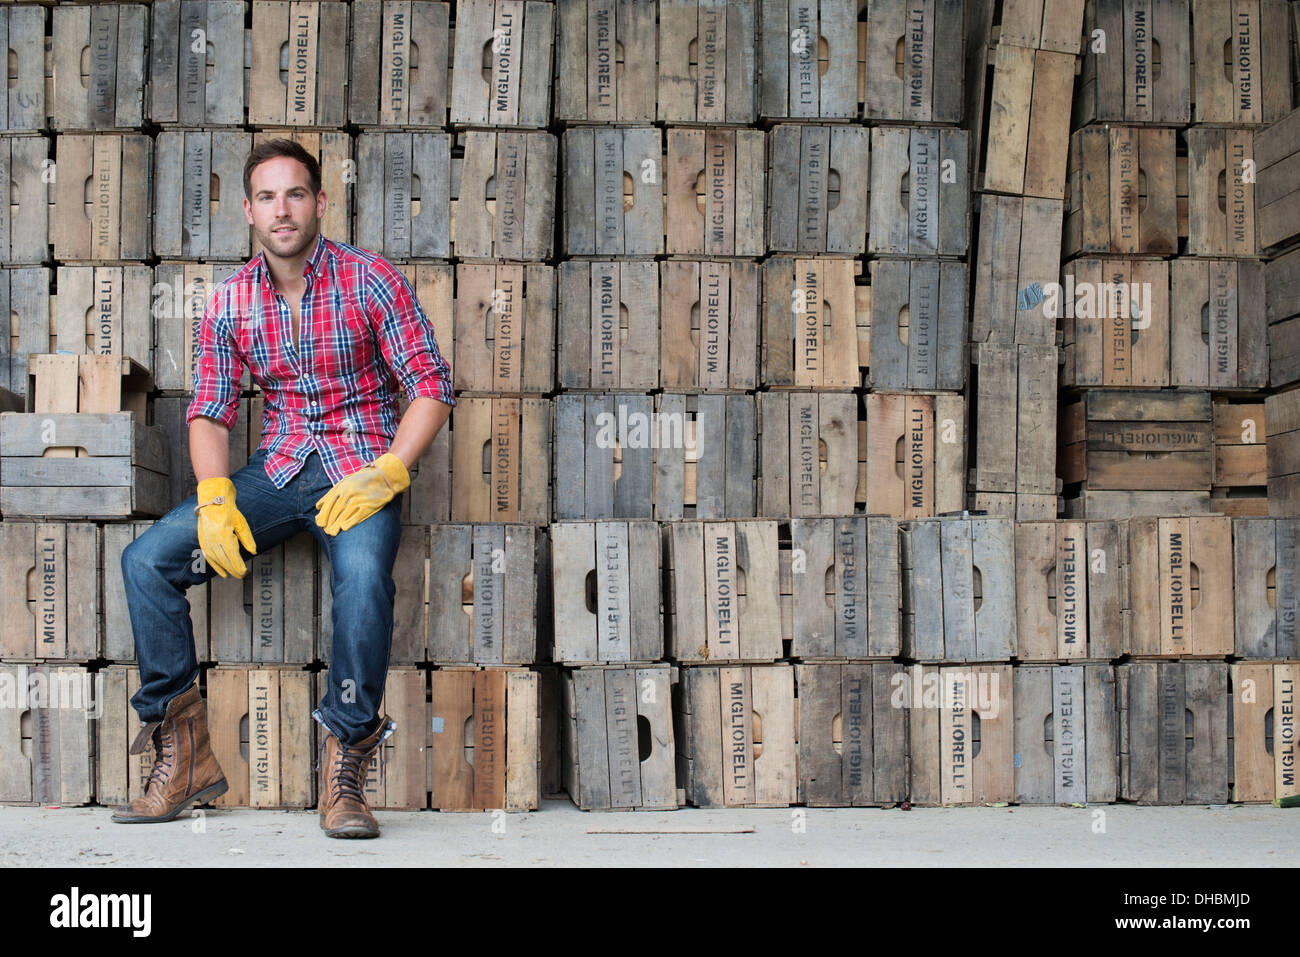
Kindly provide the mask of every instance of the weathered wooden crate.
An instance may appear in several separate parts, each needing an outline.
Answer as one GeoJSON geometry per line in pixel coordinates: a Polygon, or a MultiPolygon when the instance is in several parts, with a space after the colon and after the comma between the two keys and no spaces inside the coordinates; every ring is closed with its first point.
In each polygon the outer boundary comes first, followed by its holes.
{"type": "MultiPolygon", "coordinates": [[[[1300,247],[1265,264],[1263,268],[1266,313],[1268,324],[1269,381],[1272,386],[1278,388],[1300,382],[1300,247]]],[[[0,279],[0,290],[4,280],[0,279]]]]}
{"type": "Polygon", "coordinates": [[[1081,258],[1065,264],[1062,293],[1057,299],[1060,306],[1064,363],[1061,376],[1061,385],[1083,387],[1162,387],[1170,385],[1171,334],[1169,262],[1152,260],[1081,258]]]}
{"type": "Polygon", "coordinates": [[[318,788],[316,765],[317,724],[310,715],[315,705],[312,673],[287,668],[217,667],[206,672],[208,724],[211,748],[227,779],[228,791],[212,802],[219,807],[309,808],[315,804],[318,788]]]}
{"type": "Polygon", "coordinates": [[[872,388],[886,390],[961,390],[965,384],[968,361],[967,265],[957,261],[913,260],[874,260],[870,266],[870,370],[865,383],[872,388]]]}
{"type": "Polygon", "coordinates": [[[246,69],[252,44],[246,47],[245,23],[250,5],[244,0],[151,0],[150,11],[151,26],[148,118],[158,125],[188,127],[237,126],[245,122],[246,69]]]}
{"type": "Polygon", "coordinates": [[[519,811],[536,810],[539,805],[539,717],[537,672],[521,669],[472,670],[464,669],[439,669],[431,673],[432,740],[430,758],[432,774],[431,807],[448,811],[491,810],[519,811]]]}
{"type": "MultiPolygon", "coordinates": [[[[650,395],[625,393],[581,394],[561,394],[554,398],[554,514],[556,519],[652,518],[655,450],[661,438],[650,395]]],[[[683,444],[686,436],[678,433],[667,435],[667,441],[683,444]]]]}
{"type": "Polygon", "coordinates": [[[1232,801],[1237,802],[1266,802],[1300,795],[1296,772],[1297,756],[1296,692],[1300,677],[1300,663],[1237,663],[1230,666],[1232,714],[1228,745],[1232,764],[1232,801]]]}
{"type": "Polygon", "coordinates": [[[796,664],[799,801],[809,806],[891,806],[907,800],[908,780],[907,747],[908,716],[905,709],[893,706],[895,676],[906,678],[905,667],[891,663],[854,663],[796,664]]]}
{"type": "Polygon", "coordinates": [[[665,568],[664,617],[668,654],[674,660],[688,664],[709,661],[773,661],[783,657],[779,592],[780,581],[778,528],[776,521],[752,520],[731,522],[673,522],[662,525],[663,564],[665,568]]]}
{"type": "Polygon", "coordinates": [[[681,668],[679,684],[674,688],[675,737],[678,779],[684,783],[686,803],[696,807],[788,806],[798,801],[797,742],[793,666],[784,664],[681,668]]]}
{"type": "Polygon", "coordinates": [[[918,3],[901,0],[871,0],[866,5],[865,81],[863,115],[869,121],[957,124],[963,120],[964,76],[961,58],[953,53],[964,48],[964,0],[922,0],[918,3]]]}
{"type": "Polygon", "coordinates": [[[978,346],[978,379],[975,448],[975,488],[979,493],[1014,493],[1025,499],[1013,513],[1017,517],[1031,497],[1046,497],[1040,506],[1049,509],[1048,519],[1055,516],[1057,437],[1057,396],[1058,350],[1052,345],[1002,345],[983,343],[978,346]]]}
{"type": "Polygon", "coordinates": [[[1228,802],[1231,761],[1228,751],[1228,664],[1221,662],[1172,661],[1168,662],[1128,662],[1116,666],[1119,719],[1119,796],[1124,800],[1142,804],[1219,804],[1228,802]]]}
{"type": "Polygon", "coordinates": [[[562,142],[563,164],[563,228],[565,252],[571,256],[651,256],[664,253],[664,188],[663,151],[659,129],[651,127],[625,128],[577,128],[564,131],[562,142]]]}
{"type": "MultiPolygon", "coordinates": [[[[59,131],[125,129],[140,128],[143,115],[148,7],[142,4],[97,3],[92,5],[60,5],[51,9],[52,41],[50,55],[52,99],[48,102],[52,128],[59,131]]],[[[46,90],[41,89],[36,102],[31,101],[34,85],[22,70],[41,63],[39,58],[19,62],[19,96],[16,113],[20,123],[10,129],[34,129],[44,124],[23,124],[25,110],[38,108],[46,90]]],[[[43,10],[24,20],[9,13],[19,26],[18,42],[10,44],[23,59],[33,56],[30,35],[22,30],[43,19],[43,10]]]]}
{"type": "Polygon", "coordinates": [[[1015,45],[1032,49],[1042,49],[1074,54],[1079,52],[1082,22],[1084,10],[1084,0],[1004,0],[1003,4],[982,4],[984,15],[992,20],[999,12],[1002,16],[993,29],[1000,44],[1015,45]]]}
{"type": "Polygon", "coordinates": [[[32,667],[25,664],[0,663],[0,687],[4,687],[8,701],[0,711],[0,803],[54,806],[88,805],[93,802],[95,753],[92,721],[100,707],[101,693],[94,688],[94,678],[84,666],[32,667]]]}
{"type": "MultiPolygon", "coordinates": [[[[411,485],[403,496],[401,510],[403,524],[424,525],[451,521],[451,429],[445,428],[439,431],[429,449],[411,468],[411,485]]],[[[398,397],[399,413],[404,415],[410,403],[403,394],[398,397]]],[[[450,297],[450,279],[447,284],[450,297]]]]}
{"type": "MultiPolygon", "coordinates": [[[[154,329],[151,320],[151,310],[157,300],[153,293],[153,269],[144,265],[130,266],[59,266],[56,273],[57,289],[52,310],[53,336],[46,351],[85,354],[129,356],[146,370],[152,370],[154,329]]],[[[13,330],[21,338],[23,330],[13,330]]]]}
{"type": "MultiPolygon", "coordinates": [[[[389,715],[397,729],[370,755],[364,786],[367,805],[372,809],[399,810],[422,810],[427,808],[430,783],[430,719],[426,671],[409,667],[391,667],[386,676],[384,692],[379,708],[379,715],[389,715]]],[[[317,698],[324,698],[327,676],[321,673],[316,676],[317,698]]],[[[318,754],[323,745],[323,733],[317,724],[318,754]]]]}
{"type": "Polygon", "coordinates": [[[18,522],[7,520],[0,524],[0,653],[5,660],[53,660],[88,661],[99,657],[102,609],[98,570],[103,540],[98,526],[92,523],[54,522],[18,522]]]}
{"type": "Polygon", "coordinates": [[[974,265],[971,323],[971,342],[1025,345],[1054,345],[1056,329],[1056,308],[1059,300],[1047,300],[1056,277],[1060,276],[1060,243],[1051,239],[1061,237],[1064,203],[1059,200],[984,194],[980,199],[978,259],[974,265]]]}
{"type": "MultiPolygon", "coordinates": [[[[316,158],[321,168],[321,184],[327,198],[326,212],[320,221],[320,231],[333,241],[352,242],[352,218],[355,162],[353,158],[353,139],[351,134],[343,131],[313,131],[296,128],[263,130],[253,133],[252,144],[256,146],[270,139],[289,139],[299,144],[316,158]]],[[[262,244],[250,227],[250,240],[249,257],[255,256],[262,251],[262,244]]],[[[242,179],[237,187],[242,191],[242,179]]]]}
{"type": "Polygon", "coordinates": [[[888,515],[897,518],[917,518],[962,511],[965,502],[966,470],[965,436],[967,431],[965,398],[958,394],[875,393],[865,396],[865,428],[859,423],[860,460],[857,500],[864,501],[867,515],[888,515]]]}
{"type": "Polygon", "coordinates": [[[458,0],[456,5],[451,104],[451,122],[456,125],[506,127],[545,128],[550,121],[555,25],[555,3],[531,0],[458,0]]]}
{"type": "Polygon", "coordinates": [[[501,132],[479,131],[460,134],[457,139],[463,158],[452,166],[452,243],[457,259],[550,259],[554,232],[556,173],[556,138],[545,132],[501,132]]]}
{"type": "Polygon", "coordinates": [[[1198,516],[1179,518],[1138,517],[1129,520],[1129,551],[1131,618],[1128,653],[1136,657],[1172,657],[1221,658],[1234,652],[1234,624],[1232,519],[1225,516],[1198,516]]]}
{"type": "Polygon", "coordinates": [[[871,131],[870,219],[867,252],[878,255],[921,256],[965,256],[969,239],[969,190],[968,131],[950,128],[875,127],[871,131]]]}
{"type": "MultiPolygon", "coordinates": [[[[1255,163],[1255,224],[1260,250],[1291,243],[1300,233],[1297,218],[1300,213],[1300,191],[1297,187],[1297,171],[1300,167],[1300,110],[1295,110],[1255,134],[1253,156],[1246,154],[1255,163]]],[[[1236,172],[1235,165],[1230,175],[1236,172]]]]}
{"type": "Polygon", "coordinates": [[[793,518],[790,523],[791,550],[780,553],[782,633],[792,639],[791,654],[804,661],[893,657],[900,653],[900,592],[898,523],[893,519],[859,516],[816,519],[793,518]]]}
{"type": "Polygon", "coordinates": [[[1271,515],[1282,517],[1300,514],[1300,391],[1295,390],[1269,397],[1265,402],[1268,431],[1268,496],[1271,515]]]}
{"type": "MultiPolygon", "coordinates": [[[[213,576],[209,581],[210,659],[223,664],[250,662],[282,664],[311,664],[316,658],[316,629],[318,545],[309,534],[298,534],[271,548],[260,548],[257,555],[243,555],[249,572],[242,578],[213,576]]],[[[327,588],[328,562],[321,559],[320,590],[327,588]]]]}
{"type": "Polygon", "coordinates": [[[27,411],[41,413],[111,413],[129,411],[134,413],[138,421],[145,421],[147,416],[147,398],[153,384],[147,372],[129,356],[97,354],[70,354],[34,354],[28,356],[27,411]]]}
{"type": "MultiPolygon", "coordinates": [[[[550,265],[507,263],[467,264],[456,265],[455,340],[454,358],[447,358],[452,365],[456,390],[504,395],[551,392],[555,385],[555,338],[556,304],[555,271],[550,265]]],[[[430,302],[425,312],[431,312],[437,303],[430,302]]]]}
{"type": "Polygon", "coordinates": [[[1193,121],[1198,124],[1253,125],[1275,122],[1292,107],[1292,92],[1288,79],[1290,67],[1289,12],[1286,0],[1235,0],[1231,5],[1213,0],[1192,0],[1192,61],[1193,121]]]}
{"type": "Polygon", "coordinates": [[[151,741],[141,754],[129,754],[129,748],[142,729],[142,724],[130,700],[140,689],[140,671],[136,666],[111,665],[100,670],[95,677],[100,683],[100,711],[95,726],[95,799],[97,804],[114,807],[124,805],[146,793],[155,755],[151,741]]]}
{"type": "Polygon", "coordinates": [[[1184,516],[1213,514],[1220,511],[1208,491],[1148,490],[1097,490],[1083,489],[1063,500],[1063,517],[1075,519],[1119,519],[1141,516],[1175,515],[1184,516]]]}
{"type": "Polygon", "coordinates": [[[458,522],[523,522],[543,525],[551,519],[551,462],[552,412],[550,399],[524,398],[482,398],[462,397],[452,415],[450,462],[452,470],[450,520],[458,522]]]}
{"type": "MultiPolygon", "coordinates": [[[[1252,257],[1258,252],[1256,233],[1256,174],[1246,161],[1255,156],[1252,131],[1193,127],[1184,132],[1187,148],[1187,178],[1188,200],[1186,253],[1193,256],[1252,257]]],[[[1147,167],[1148,193],[1152,187],[1152,171],[1147,167]]],[[[1142,213],[1144,223],[1152,201],[1148,195],[1148,210],[1142,213]]],[[[1162,252],[1158,249],[1143,249],[1150,252],[1162,252]]]]}
{"type": "Polygon", "coordinates": [[[161,429],[143,424],[133,412],[109,413],[0,413],[0,510],[6,518],[121,518],[137,515],[161,515],[167,510],[169,459],[166,438],[161,429]]]}
{"type": "Polygon", "coordinates": [[[1236,657],[1258,659],[1293,659],[1300,656],[1297,632],[1300,621],[1300,520],[1293,518],[1237,518],[1233,520],[1235,651],[1236,657]]]}
{"type": "MultiPolygon", "coordinates": [[[[877,170],[869,161],[871,146],[878,142],[876,132],[861,127],[799,124],[779,124],[770,131],[767,146],[767,180],[766,189],[767,243],[769,251],[814,254],[857,255],[864,252],[869,216],[869,193],[879,188],[882,199],[890,194],[887,182],[873,178],[877,170]]],[[[937,139],[937,135],[917,130],[918,135],[937,139]]],[[[906,166],[906,142],[901,159],[906,166]]]]}
{"type": "Polygon", "coordinates": [[[765,135],[761,130],[697,129],[668,129],[665,175],[665,251],[669,254],[716,256],[761,256],[766,250],[764,228],[765,170],[765,135]]]}
{"type": "Polygon", "coordinates": [[[1128,649],[1129,591],[1128,527],[1117,521],[1037,521],[1017,523],[1015,531],[1018,661],[1117,660],[1128,649]]]}
{"type": "MultiPolygon", "coordinates": [[[[391,258],[446,258],[450,256],[452,175],[451,158],[451,134],[440,132],[361,132],[356,139],[355,221],[353,234],[357,245],[391,258]]],[[[486,208],[481,217],[465,216],[467,220],[489,221],[486,208]]]]}
{"type": "Polygon", "coordinates": [[[350,66],[347,95],[348,119],[359,126],[406,127],[443,127],[447,121],[451,71],[449,15],[451,4],[437,0],[353,0],[349,4],[351,21],[350,66]]]}
{"type": "MultiPolygon", "coordinates": [[[[559,335],[557,356],[559,385],[566,389],[623,389],[648,391],[660,386],[661,294],[659,276],[660,266],[651,261],[566,261],[557,266],[559,335]]],[[[692,341],[694,307],[701,296],[699,278],[700,263],[662,263],[665,276],[677,280],[689,271],[697,280],[665,303],[675,307],[674,337],[663,334],[678,352],[702,348],[692,341]]],[[[710,302],[727,303],[720,287],[731,268],[726,264],[703,264],[712,267],[712,281],[705,289],[710,302]]],[[[728,355],[725,325],[712,341],[714,349],[728,355]]],[[[715,324],[729,318],[718,309],[708,315],[715,324]]]]}
{"type": "Polygon", "coordinates": [[[1267,515],[1267,429],[1265,405],[1261,402],[1233,402],[1217,398],[1213,404],[1215,457],[1212,492],[1215,504],[1221,506],[1225,514],[1242,515],[1246,514],[1267,515]]]}
{"type": "Polygon", "coordinates": [[[1193,260],[1176,258],[1170,265],[1172,285],[1170,319],[1170,385],[1220,390],[1262,389],[1269,379],[1269,349],[1266,315],[1264,265],[1255,261],[1193,260]]]}
{"type": "Polygon", "coordinates": [[[151,204],[151,182],[153,167],[153,139],[146,134],[60,134],[55,141],[58,159],[50,233],[55,259],[73,261],[143,260],[151,255],[151,227],[156,214],[151,204]]]}
{"type": "MultiPolygon", "coordinates": [[[[650,348],[650,362],[657,356],[658,383],[665,389],[718,391],[752,389],[758,386],[760,270],[754,263],[676,260],[659,263],[659,342],[650,348]]],[[[628,301],[642,289],[634,278],[631,290],[623,284],[624,297],[620,304],[628,306],[629,324],[628,340],[632,340],[632,309],[648,308],[628,301]]],[[[617,265],[620,285],[624,282],[624,270],[639,268],[632,264],[617,265]]],[[[630,365],[639,370],[645,354],[639,349],[630,365]]],[[[592,308],[605,304],[604,298],[597,300],[593,283],[592,308]]],[[[626,361],[620,355],[618,370],[624,374],[626,361]]],[[[652,380],[656,370],[652,367],[647,374],[652,380]]],[[[636,386],[648,376],[638,375],[636,386]]],[[[623,341],[624,356],[629,344],[623,341]]]]}
{"type": "Polygon", "coordinates": [[[672,666],[581,668],[562,672],[562,770],[565,787],[575,804],[584,810],[667,810],[679,807],[671,692],[678,670],[672,666]]]}
{"type": "Polygon", "coordinates": [[[896,689],[909,712],[909,799],[913,805],[929,806],[944,805],[1003,804],[1015,800],[1015,725],[1013,668],[1009,665],[981,665],[966,667],[941,667],[917,665],[909,667],[911,681],[896,689]]]}
{"type": "Polygon", "coordinates": [[[1013,668],[1015,720],[1015,801],[1019,804],[1054,804],[1113,803],[1117,797],[1119,782],[1118,730],[1119,716],[1116,699],[1116,679],[1112,664],[1029,666],[1013,668]]]}
{"type": "MultiPolygon", "coordinates": [[[[103,632],[102,657],[114,662],[127,662],[136,660],[133,626],[131,622],[123,577],[122,553],[126,546],[146,532],[154,522],[113,522],[104,524],[102,531],[103,566],[102,599],[103,632]]],[[[206,583],[188,588],[186,597],[190,605],[190,628],[193,634],[196,660],[206,662],[211,660],[209,640],[209,587],[206,583]]],[[[136,683],[132,691],[138,688],[138,672],[134,672],[136,683]]]]}
{"type": "Polygon", "coordinates": [[[53,165],[50,155],[50,139],[42,136],[5,136],[0,136],[0,182],[9,183],[9,202],[0,203],[0,261],[6,265],[39,264],[50,259],[49,201],[50,189],[48,182],[53,165]]]}
{"type": "MultiPolygon", "coordinates": [[[[313,126],[334,127],[347,123],[348,49],[350,4],[270,0],[252,0],[251,56],[248,83],[248,121],[249,125],[289,127],[313,126]]],[[[380,45],[378,36],[354,35],[354,42],[369,42],[365,49],[372,52],[380,45]]],[[[400,72],[392,81],[398,91],[402,89],[400,72]]],[[[377,65],[380,58],[371,55],[370,62],[377,65]]],[[[357,69],[359,79],[365,70],[357,69]]],[[[382,48],[391,56],[391,48],[382,48]]]]}
{"type": "MultiPolygon", "coordinates": [[[[38,132],[45,127],[47,114],[46,95],[46,57],[44,48],[47,13],[44,7],[27,4],[0,7],[0,45],[6,49],[7,71],[12,71],[7,78],[7,95],[0,97],[0,129],[10,132],[38,132]]],[[[115,84],[118,78],[115,71],[104,78],[106,84],[115,84]]]]}
{"type": "Polygon", "coordinates": [[[1003,42],[987,55],[992,69],[991,102],[986,140],[982,145],[980,188],[985,191],[1061,200],[1066,192],[1067,152],[1061,148],[1069,133],[1071,96],[1074,86],[1076,54],[1043,49],[1034,49],[1003,42]]]}
{"type": "Polygon", "coordinates": [[[1080,254],[1171,255],[1177,252],[1179,235],[1176,194],[1175,130],[1103,125],[1094,125],[1075,131],[1070,138],[1064,252],[1067,257],[1080,254]],[[1145,204],[1139,191],[1145,181],[1145,204]]]}
{"type": "MultiPolygon", "coordinates": [[[[390,661],[396,664],[417,665],[425,661],[428,638],[427,584],[430,564],[429,548],[431,527],[427,525],[407,525],[405,519],[392,572],[395,590],[394,613],[390,652],[390,661]]],[[[335,590],[331,564],[327,553],[319,547],[316,553],[319,561],[319,601],[317,658],[327,663],[331,661],[334,638],[334,619],[333,598],[335,590]]]]}
{"type": "Polygon", "coordinates": [[[754,396],[663,393],[655,397],[655,433],[653,497],[655,518],[660,521],[673,521],[685,518],[710,519],[753,517],[756,513],[756,480],[757,428],[754,396]]]}
{"type": "Polygon", "coordinates": [[[51,352],[51,270],[44,267],[0,269],[0,387],[20,399],[16,407],[5,411],[22,411],[25,407],[21,400],[26,395],[28,355],[51,352]]]}
{"type": "Polygon", "coordinates": [[[867,445],[861,433],[858,396],[848,393],[762,392],[757,397],[759,515],[778,517],[852,514],[860,498],[858,491],[863,482],[867,445]]]}
{"type": "Polygon", "coordinates": [[[1058,475],[1067,486],[1079,483],[1088,490],[1167,490],[1208,492],[1213,482],[1214,457],[1210,393],[1184,390],[1153,392],[1091,389],[1076,401],[1061,404],[1058,428],[1058,475]]]}
{"type": "Polygon", "coordinates": [[[932,661],[1003,661],[1017,655],[1017,615],[1015,525],[1011,520],[953,518],[906,522],[901,525],[902,619],[902,655],[916,659],[932,661]]]}
{"type": "Polygon", "coordinates": [[[761,367],[762,384],[771,387],[843,390],[855,389],[863,385],[865,368],[869,362],[871,295],[870,287],[858,287],[856,280],[862,265],[853,259],[769,257],[762,266],[763,281],[761,367]]]}
{"type": "MultiPolygon", "coordinates": [[[[658,101],[657,119],[666,123],[745,124],[755,121],[758,109],[757,64],[758,35],[757,22],[761,0],[740,0],[728,3],[723,0],[668,0],[659,4],[658,101]]],[[[627,9],[633,4],[619,4],[620,23],[627,9]]],[[[627,42],[623,42],[625,74],[629,54],[627,42]]],[[[589,114],[588,119],[599,120],[617,117],[589,114]]],[[[588,79],[588,103],[593,101],[592,84],[588,79]]],[[[649,85],[653,95],[654,76],[649,77],[649,85]]],[[[653,16],[649,28],[653,34],[653,16]]]]}
{"type": "MultiPolygon", "coordinates": [[[[656,120],[656,69],[657,44],[656,5],[645,3],[618,3],[611,0],[560,0],[556,9],[557,30],[555,42],[555,120],[565,123],[575,122],[649,124],[656,120]]],[[[663,4],[662,16],[678,16],[694,34],[694,3],[663,4]],[[689,18],[682,15],[689,8],[689,18]]],[[[694,80],[683,67],[681,76],[693,92],[694,80]]],[[[692,119],[695,114],[694,93],[688,105],[692,119]]]]}
{"type": "Polygon", "coordinates": [[[1191,33],[1190,0],[1088,0],[1085,11],[1083,36],[1093,39],[1100,30],[1105,39],[1105,52],[1093,51],[1091,41],[1083,58],[1081,80],[1075,100],[1076,125],[1107,122],[1180,126],[1191,122],[1191,33]]]}
{"type": "Polygon", "coordinates": [[[437,524],[429,527],[430,542],[428,575],[427,658],[437,664],[528,665],[540,660],[543,639],[550,634],[548,609],[548,572],[550,561],[547,531],[530,525],[492,524],[466,525],[437,524]]]}
{"type": "Polygon", "coordinates": [[[794,4],[779,0],[759,0],[759,116],[764,119],[856,119],[860,114],[860,62],[864,52],[856,22],[863,0],[807,0],[794,4]]]}
{"type": "MultiPolygon", "coordinates": [[[[161,262],[154,269],[154,292],[151,314],[154,354],[152,370],[155,385],[166,394],[191,394],[198,357],[199,330],[207,302],[218,284],[240,269],[243,264],[227,263],[161,262]]],[[[241,372],[241,390],[247,390],[252,382],[246,366],[241,372]]]]}

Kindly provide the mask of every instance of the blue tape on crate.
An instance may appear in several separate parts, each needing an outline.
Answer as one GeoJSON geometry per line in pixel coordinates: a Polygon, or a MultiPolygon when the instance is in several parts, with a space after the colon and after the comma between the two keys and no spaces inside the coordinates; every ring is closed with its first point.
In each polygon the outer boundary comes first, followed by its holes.
{"type": "Polygon", "coordinates": [[[432,733],[443,733],[444,729],[444,718],[440,717],[432,717],[432,733]]]}
{"type": "Polygon", "coordinates": [[[1038,282],[1034,282],[1020,291],[1018,295],[1018,311],[1026,311],[1033,308],[1042,302],[1045,298],[1045,294],[1041,286],[1038,282]]]}

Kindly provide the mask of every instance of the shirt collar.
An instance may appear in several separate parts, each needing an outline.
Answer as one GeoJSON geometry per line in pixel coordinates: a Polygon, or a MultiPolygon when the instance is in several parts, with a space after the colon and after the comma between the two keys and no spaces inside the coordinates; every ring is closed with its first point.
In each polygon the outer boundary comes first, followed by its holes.
{"type": "MultiPolygon", "coordinates": [[[[318,232],[312,253],[304,264],[303,273],[304,277],[313,275],[320,276],[324,271],[328,242],[322,233],[318,232]]],[[[269,264],[266,259],[265,251],[261,250],[258,255],[256,261],[259,280],[270,276],[269,264]]]]}

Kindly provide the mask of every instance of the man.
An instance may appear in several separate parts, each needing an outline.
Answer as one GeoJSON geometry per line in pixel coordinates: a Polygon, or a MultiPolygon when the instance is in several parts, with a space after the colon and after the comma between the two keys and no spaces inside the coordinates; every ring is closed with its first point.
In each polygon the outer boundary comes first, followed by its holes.
{"type": "Polygon", "coordinates": [[[383,257],[319,235],[319,221],[327,207],[316,159],[292,141],[276,139],[254,147],[244,165],[245,213],[264,249],[212,292],[201,324],[192,400],[186,418],[197,491],[123,550],[122,566],[142,685],[130,701],[145,724],[130,753],[141,753],[151,738],[157,754],[145,795],[113,813],[117,823],[161,822],[227,791],[227,782],[210,748],[186,590],[216,575],[242,577],[248,572],[240,547],[256,555],[308,528],[330,558],[334,640],[327,692],[313,716],[323,728],[320,824],[330,837],[376,837],[380,830],[364,799],[365,766],[371,753],[396,729],[392,719],[378,716],[390,655],[395,587],[391,574],[401,534],[400,510],[411,467],[430,445],[455,403],[448,365],[408,281],[383,257]],[[236,420],[240,367],[246,364],[265,395],[262,443],[244,468],[229,476],[229,430],[236,420]],[[399,425],[395,386],[400,385],[411,402],[399,425]]]}

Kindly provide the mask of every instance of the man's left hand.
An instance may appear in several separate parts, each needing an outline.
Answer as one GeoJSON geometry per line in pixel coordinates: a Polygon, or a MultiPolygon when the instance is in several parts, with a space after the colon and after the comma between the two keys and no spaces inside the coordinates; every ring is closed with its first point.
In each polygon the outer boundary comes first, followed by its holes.
{"type": "Polygon", "coordinates": [[[316,521],[330,536],[349,529],[384,507],[393,497],[410,487],[410,475],[403,461],[397,456],[389,452],[338,482],[314,504],[318,509],[316,521]]]}

